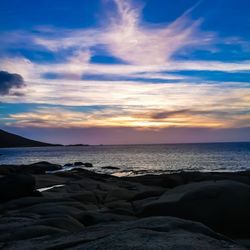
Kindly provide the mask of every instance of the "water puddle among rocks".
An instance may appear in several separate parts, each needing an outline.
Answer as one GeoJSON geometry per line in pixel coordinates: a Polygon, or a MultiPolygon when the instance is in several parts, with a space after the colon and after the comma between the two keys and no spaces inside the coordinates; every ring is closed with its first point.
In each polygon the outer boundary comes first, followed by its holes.
{"type": "Polygon", "coordinates": [[[59,185],[55,185],[47,187],[36,189],[40,192],[42,192],[50,190],[54,188],[61,187],[65,186],[65,184],[57,184],[59,185]]]}

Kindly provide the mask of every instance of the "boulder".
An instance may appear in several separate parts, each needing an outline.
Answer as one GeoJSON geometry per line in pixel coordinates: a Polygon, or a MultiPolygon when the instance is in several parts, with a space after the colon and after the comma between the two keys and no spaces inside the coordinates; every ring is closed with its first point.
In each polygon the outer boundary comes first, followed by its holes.
{"type": "Polygon", "coordinates": [[[82,162],[74,162],[74,166],[81,166],[85,164],[82,162]]]}
{"type": "Polygon", "coordinates": [[[54,171],[61,170],[62,168],[62,166],[57,164],[53,164],[48,162],[43,161],[41,162],[40,162],[25,166],[24,169],[25,171],[25,169],[29,171],[29,173],[38,174],[43,174],[47,172],[48,171],[54,171]]]}
{"type": "Polygon", "coordinates": [[[234,238],[243,237],[250,237],[250,186],[248,185],[233,181],[206,181],[202,182],[192,183],[180,186],[166,192],[157,199],[144,204],[139,214],[140,217],[155,216],[172,216],[201,222],[219,232],[234,238]]]}
{"type": "Polygon", "coordinates": [[[91,168],[93,167],[92,163],[84,163],[84,167],[91,168]]]}
{"type": "Polygon", "coordinates": [[[78,162],[74,162],[74,166],[76,167],[80,166],[84,167],[89,168],[93,167],[92,163],[88,163],[78,162]]]}
{"type": "MultiPolygon", "coordinates": [[[[27,226],[18,231],[14,230],[11,231],[13,232],[4,233],[0,235],[0,241],[7,241],[22,240],[36,238],[47,235],[53,235],[63,233],[68,231],[52,227],[40,225],[33,225],[31,226],[27,226]]],[[[17,248],[15,249],[19,249],[21,248],[17,248]]]]}
{"type": "Polygon", "coordinates": [[[63,167],[71,167],[75,165],[71,163],[67,163],[63,165],[65,166],[63,167]]]}
{"type": "Polygon", "coordinates": [[[16,199],[21,197],[30,196],[35,196],[38,194],[35,190],[35,186],[36,184],[35,179],[32,175],[28,174],[10,174],[0,178],[0,200],[1,202],[5,202],[9,200],[16,199]]]}
{"type": "Polygon", "coordinates": [[[135,217],[128,215],[122,215],[110,213],[104,213],[92,212],[88,211],[90,212],[83,212],[81,216],[81,217],[78,218],[79,221],[86,226],[90,226],[92,225],[104,223],[105,224],[117,222],[133,220],[135,219],[135,217]]]}
{"type": "Polygon", "coordinates": [[[77,220],[70,216],[65,216],[65,215],[63,216],[59,216],[52,218],[48,218],[39,220],[35,223],[38,225],[42,225],[56,228],[68,231],[69,232],[76,232],[82,230],[84,227],[84,225],[82,224],[77,220]]]}
{"type": "Polygon", "coordinates": [[[113,233],[76,246],[74,249],[78,249],[95,250],[99,249],[108,250],[113,250],[117,249],[121,250],[125,250],[129,249],[134,250],[152,250],[150,249],[158,250],[167,249],[178,250],[196,250],[194,249],[210,250],[233,249],[235,250],[246,249],[240,246],[224,237],[215,233],[209,229],[202,225],[197,223],[168,217],[155,217],[117,225],[117,228],[113,230],[113,233]]]}
{"type": "Polygon", "coordinates": [[[109,166],[100,167],[103,169],[114,170],[119,170],[120,168],[119,167],[109,166]]]}
{"type": "MultiPolygon", "coordinates": [[[[223,236],[218,234],[201,224],[194,222],[171,217],[152,217],[134,221],[105,224],[89,227],[73,234],[57,234],[50,229],[51,233],[55,233],[50,237],[44,238],[40,238],[18,241],[9,241],[7,247],[2,247],[2,249],[54,249],[95,250],[99,249],[106,250],[152,250],[150,249],[159,250],[193,250],[197,249],[208,250],[226,250],[230,249],[235,250],[246,250],[243,246],[239,245],[223,236]]],[[[40,232],[37,236],[43,234],[43,228],[34,228],[40,232]]],[[[32,238],[36,235],[33,232],[32,238]]],[[[24,235],[27,235],[27,231],[24,235]]]]}

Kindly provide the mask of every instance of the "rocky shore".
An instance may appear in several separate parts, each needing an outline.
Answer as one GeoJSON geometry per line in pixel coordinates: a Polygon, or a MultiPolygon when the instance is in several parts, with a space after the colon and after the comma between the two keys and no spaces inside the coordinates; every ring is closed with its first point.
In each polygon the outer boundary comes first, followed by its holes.
{"type": "Polygon", "coordinates": [[[228,249],[235,250],[250,249],[250,171],[231,173],[215,173],[185,172],[156,175],[148,175],[132,177],[117,177],[92,172],[90,163],[83,164],[78,167],[66,172],[61,170],[62,166],[45,162],[19,166],[9,165],[0,165],[0,249],[105,249],[109,250],[116,249],[151,249],[191,250],[198,249],[207,250],[228,249]]]}

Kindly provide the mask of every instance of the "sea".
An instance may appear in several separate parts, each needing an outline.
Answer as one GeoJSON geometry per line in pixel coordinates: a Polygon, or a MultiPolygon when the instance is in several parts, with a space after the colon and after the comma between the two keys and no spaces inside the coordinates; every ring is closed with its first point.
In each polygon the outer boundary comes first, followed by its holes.
{"type": "MultiPolygon", "coordinates": [[[[94,165],[90,170],[100,173],[112,174],[118,176],[126,176],[148,174],[155,174],[168,173],[182,171],[240,171],[250,169],[250,142],[241,142],[239,143],[204,143],[182,144],[132,145],[104,145],[82,146],[68,146],[20,148],[4,148],[0,149],[0,164],[29,164],[41,161],[46,161],[62,165],[69,163],[80,162],[88,162],[94,165]],[[120,169],[113,170],[101,168],[109,166],[116,167],[120,169]]],[[[64,167],[65,172],[70,167],[64,167]]]]}

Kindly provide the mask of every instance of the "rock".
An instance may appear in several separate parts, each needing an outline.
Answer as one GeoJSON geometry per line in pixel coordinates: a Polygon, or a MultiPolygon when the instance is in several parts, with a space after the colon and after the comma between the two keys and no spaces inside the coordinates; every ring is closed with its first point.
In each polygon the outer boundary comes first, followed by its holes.
{"type": "Polygon", "coordinates": [[[145,185],[154,186],[158,186],[166,188],[172,188],[181,185],[187,184],[193,182],[198,182],[212,180],[216,181],[221,180],[231,180],[243,183],[250,185],[250,171],[233,172],[205,172],[207,173],[201,172],[187,172],[183,171],[181,172],[168,174],[154,175],[145,175],[129,177],[122,177],[121,179],[130,181],[144,184],[145,185]]]}
{"type": "Polygon", "coordinates": [[[164,191],[161,189],[152,189],[154,190],[145,191],[137,194],[130,200],[132,201],[145,199],[151,197],[160,196],[164,191]]]}
{"type": "Polygon", "coordinates": [[[119,167],[109,166],[100,167],[103,169],[114,170],[119,170],[120,168],[119,167]]]}
{"type": "Polygon", "coordinates": [[[27,217],[23,216],[23,217],[19,215],[20,216],[7,216],[2,218],[0,224],[0,235],[7,233],[11,233],[13,230],[16,231],[21,228],[31,225],[35,220],[34,218],[27,217]]]}
{"type": "MultiPolygon", "coordinates": [[[[17,166],[3,166],[11,173],[16,173],[33,171],[37,167],[37,173],[35,177],[38,188],[50,187],[56,185],[61,186],[46,191],[39,197],[33,197],[35,188],[31,188],[31,196],[26,194],[0,203],[0,249],[7,249],[112,249],[179,249],[183,250],[196,249],[228,249],[237,250],[245,248],[216,233],[200,223],[194,222],[194,220],[201,222],[216,231],[225,234],[240,244],[249,246],[250,238],[250,185],[250,172],[229,174],[193,173],[183,173],[167,175],[134,177],[135,178],[120,178],[109,175],[98,174],[87,169],[83,165],[66,172],[62,171],[48,174],[41,174],[49,163],[41,162],[33,166],[29,165],[17,166]],[[222,181],[224,177],[228,179],[222,181]],[[168,189],[172,186],[176,188],[168,189]],[[152,217],[140,219],[148,216],[152,217]]],[[[28,176],[34,179],[30,174],[11,174],[0,178],[0,193],[9,189],[1,186],[1,181],[12,176],[28,176]]],[[[25,187],[24,183],[12,179],[11,184],[19,191],[25,187]]]]}
{"type": "Polygon", "coordinates": [[[0,241],[5,241],[22,240],[36,238],[47,235],[53,235],[63,233],[68,231],[52,227],[40,225],[33,225],[31,226],[27,226],[17,231],[13,230],[12,232],[6,233],[1,234],[0,239],[0,241]]]}
{"type": "Polygon", "coordinates": [[[63,215],[65,216],[60,216],[53,218],[48,218],[40,220],[39,220],[35,223],[38,225],[43,225],[60,229],[65,230],[69,232],[76,232],[82,230],[84,227],[84,225],[82,224],[77,220],[70,216],[67,216],[63,215]]]}
{"type": "Polygon", "coordinates": [[[16,172],[17,166],[13,165],[0,165],[0,175],[5,175],[16,172]]]}
{"type": "MultiPolygon", "coordinates": [[[[150,249],[159,250],[193,250],[197,249],[208,250],[226,250],[230,249],[235,250],[245,250],[245,248],[228,239],[223,236],[218,234],[201,224],[194,222],[171,217],[152,217],[133,221],[107,224],[102,224],[86,228],[77,233],[71,234],[54,234],[50,237],[44,238],[45,237],[19,241],[10,240],[6,246],[1,249],[16,249],[20,250],[27,249],[74,249],[95,250],[99,249],[106,250],[152,250],[150,249]]],[[[38,230],[41,236],[43,227],[38,230]]],[[[34,238],[34,232],[31,237],[34,238]]]]}
{"type": "Polygon", "coordinates": [[[61,168],[63,167],[57,164],[53,164],[48,162],[46,162],[42,161],[44,162],[33,163],[35,164],[28,165],[25,167],[23,168],[26,169],[31,173],[36,174],[43,174],[47,172],[48,171],[55,171],[63,169],[61,168]]]}
{"type": "Polygon", "coordinates": [[[89,226],[103,223],[107,224],[108,223],[112,223],[117,222],[134,220],[135,218],[134,216],[126,215],[122,215],[110,213],[106,213],[88,212],[83,212],[81,216],[80,218],[79,216],[79,221],[85,225],[85,226],[89,226]]]}
{"type": "Polygon", "coordinates": [[[74,166],[77,167],[78,166],[82,166],[88,168],[90,168],[94,166],[90,163],[76,162],[74,162],[74,166]]]}
{"type": "Polygon", "coordinates": [[[100,249],[113,250],[117,249],[121,250],[134,249],[139,250],[164,249],[181,250],[196,249],[209,250],[230,249],[239,250],[244,248],[229,240],[220,235],[217,234],[200,224],[175,218],[165,217],[154,217],[118,225],[111,235],[110,233],[104,237],[100,237],[94,240],[75,246],[74,249],[78,249],[95,250],[100,249]]]}
{"type": "Polygon", "coordinates": [[[95,194],[89,191],[80,191],[82,192],[78,192],[75,194],[71,195],[71,198],[81,202],[81,203],[86,204],[95,204],[97,203],[97,199],[95,195],[93,195],[95,194]]]}
{"type": "Polygon", "coordinates": [[[207,181],[203,182],[192,183],[180,186],[166,192],[157,199],[143,205],[142,211],[138,215],[143,217],[148,216],[172,216],[201,222],[219,232],[234,238],[242,237],[248,235],[250,231],[250,186],[248,185],[232,181],[207,181]]]}
{"type": "Polygon", "coordinates": [[[37,194],[35,191],[35,178],[29,174],[10,174],[0,178],[0,201],[3,202],[10,200],[15,199],[26,196],[32,196],[37,194]]]}
{"type": "Polygon", "coordinates": [[[118,200],[128,200],[132,199],[133,196],[134,198],[134,193],[128,190],[120,188],[113,187],[113,189],[109,191],[105,199],[105,202],[110,202],[118,200]]]}
{"type": "Polygon", "coordinates": [[[49,216],[53,217],[56,215],[68,215],[73,217],[76,218],[83,212],[81,211],[85,211],[86,209],[81,203],[72,201],[67,201],[69,202],[54,202],[38,204],[28,207],[22,209],[20,212],[33,213],[38,214],[43,216],[47,215],[51,215],[49,216]]]}
{"type": "Polygon", "coordinates": [[[84,167],[91,168],[94,166],[90,163],[84,163],[84,167]]]}
{"type": "Polygon", "coordinates": [[[82,162],[74,162],[74,166],[81,166],[85,164],[82,162]]]}
{"type": "Polygon", "coordinates": [[[8,211],[9,210],[15,210],[24,208],[31,207],[38,204],[39,205],[52,203],[55,204],[69,202],[73,201],[72,200],[68,198],[54,198],[42,197],[23,197],[18,199],[17,199],[6,202],[3,207],[8,211]]]}
{"type": "Polygon", "coordinates": [[[65,166],[63,167],[71,167],[75,165],[71,163],[67,163],[63,165],[65,166]]]}

